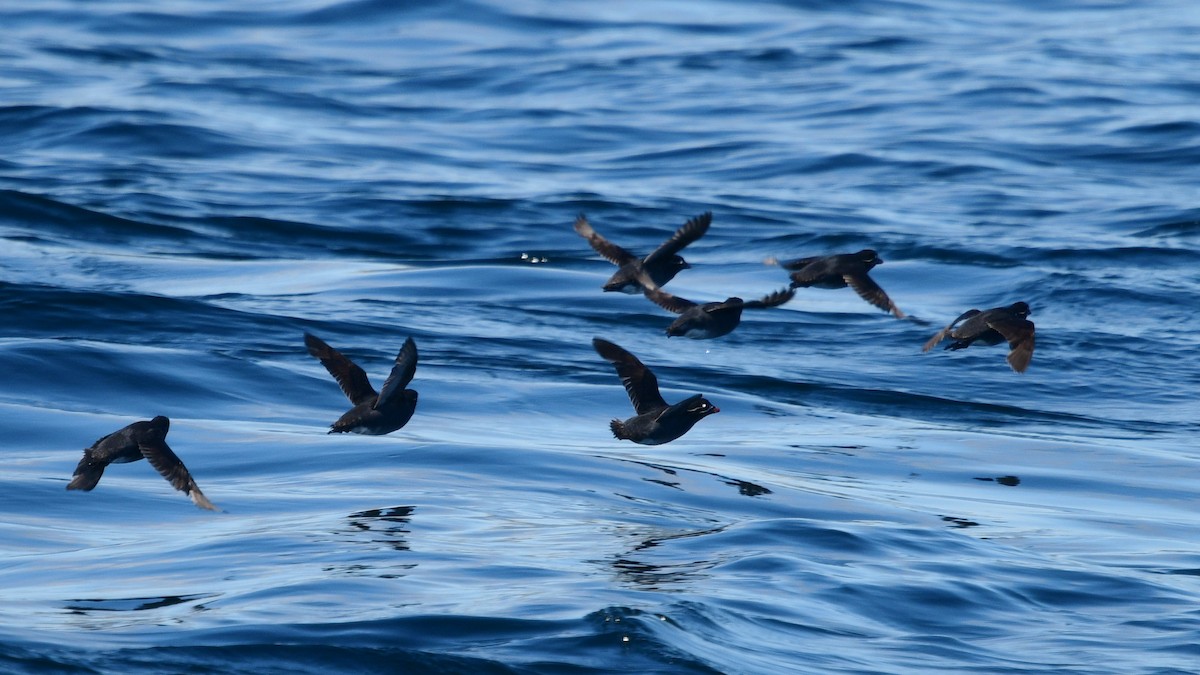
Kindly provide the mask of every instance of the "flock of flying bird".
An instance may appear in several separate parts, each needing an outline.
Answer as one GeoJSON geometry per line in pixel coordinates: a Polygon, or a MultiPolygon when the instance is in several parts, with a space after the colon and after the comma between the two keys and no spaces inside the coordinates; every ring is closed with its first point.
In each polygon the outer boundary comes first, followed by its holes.
{"type": "MultiPolygon", "coordinates": [[[[643,295],[659,306],[680,316],[667,327],[666,335],[708,340],[729,334],[740,324],[742,310],[777,307],[793,299],[797,288],[853,288],[865,301],[902,319],[905,315],[868,273],[884,261],[872,250],[780,261],[768,257],[767,261],[789,271],[790,287],[748,302],[739,297],[699,304],[672,294],[660,288],[690,266],[678,253],[704,235],[712,224],[711,212],[688,220],[669,239],[644,258],[637,256],[600,235],[581,214],[573,227],[599,254],[619,268],[604,285],[602,290],[643,295]]],[[[407,388],[415,375],[418,353],[412,337],[405,341],[383,386],[376,392],[362,368],[314,335],[303,334],[308,352],[322,363],[353,405],[331,427],[329,433],[387,434],[403,427],[412,418],[418,399],[417,391],[407,388]]],[[[663,400],[654,373],[632,354],[608,340],[593,338],[595,352],[615,367],[637,414],[625,420],[613,419],[609,425],[615,438],[647,445],[665,444],[682,436],[703,418],[720,410],[698,393],[672,405],[663,400]]],[[[96,487],[107,465],[146,459],[174,488],[187,494],[199,508],[218,510],[196,484],[189,471],[164,440],[169,430],[169,418],[159,415],[148,421],[138,421],[103,437],[86,449],[66,489],[88,491],[96,487]]],[[[1009,343],[1008,363],[1016,373],[1027,370],[1034,348],[1034,324],[1027,319],[1031,308],[1022,301],[1008,306],[965,312],[932,337],[922,348],[927,352],[948,337],[955,340],[945,348],[958,351],[976,343],[991,345],[1009,343]]]]}

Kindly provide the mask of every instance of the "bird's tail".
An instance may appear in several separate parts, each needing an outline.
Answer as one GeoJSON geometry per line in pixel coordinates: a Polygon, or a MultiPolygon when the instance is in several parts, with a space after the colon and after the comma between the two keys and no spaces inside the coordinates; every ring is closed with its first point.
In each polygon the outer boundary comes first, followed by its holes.
{"type": "Polygon", "coordinates": [[[611,430],[615,438],[622,440],[628,439],[628,436],[625,431],[624,425],[619,419],[613,419],[610,424],[611,430]]]}

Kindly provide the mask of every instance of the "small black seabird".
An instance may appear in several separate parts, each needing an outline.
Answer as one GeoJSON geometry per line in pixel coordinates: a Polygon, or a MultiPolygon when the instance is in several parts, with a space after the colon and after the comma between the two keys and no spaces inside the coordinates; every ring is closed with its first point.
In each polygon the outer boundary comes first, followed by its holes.
{"type": "Polygon", "coordinates": [[[404,388],[413,380],[418,358],[417,348],[411,338],[406,339],[380,392],[375,392],[362,368],[315,336],[305,333],[304,340],[310,354],[320,360],[354,406],[331,425],[330,433],[342,433],[349,432],[370,435],[384,435],[401,428],[412,418],[418,399],[418,392],[404,388]]]}
{"type": "Polygon", "coordinates": [[[186,467],[165,441],[169,428],[169,419],[164,416],[157,416],[149,421],[138,421],[99,439],[90,447],[83,450],[83,457],[78,464],[66,489],[90,491],[96,487],[108,465],[119,463],[127,463],[145,459],[176,489],[188,495],[197,507],[217,511],[216,506],[208,500],[197,485],[186,467]]]}
{"type": "Polygon", "coordinates": [[[899,310],[884,291],[868,274],[873,267],[883,263],[874,250],[865,249],[855,253],[813,257],[782,261],[768,260],[768,262],[776,262],[785,269],[793,271],[790,275],[792,288],[813,287],[832,289],[851,287],[865,300],[876,307],[890,312],[897,318],[904,318],[905,314],[899,310]]]}
{"type": "Polygon", "coordinates": [[[1010,349],[1007,360],[1012,369],[1021,374],[1029,367],[1035,344],[1035,325],[1027,319],[1031,308],[1024,302],[1017,302],[1009,306],[994,308],[982,311],[975,309],[968,310],[931,338],[922,348],[926,353],[948,336],[957,340],[944,348],[950,350],[964,349],[977,342],[987,345],[994,345],[1004,341],[1008,342],[1010,349]]]}
{"type": "Polygon", "coordinates": [[[585,216],[580,213],[574,225],[576,232],[587,239],[594,250],[619,268],[603,286],[603,291],[618,291],[630,294],[640,293],[643,289],[638,277],[644,272],[659,286],[666,284],[680,271],[691,267],[678,253],[685,247],[705,234],[710,226],[712,217],[711,211],[689,220],[674,233],[672,237],[643,259],[604,238],[593,229],[585,216]]]}
{"type": "Polygon", "coordinates": [[[646,445],[657,445],[673,441],[687,432],[703,417],[719,412],[719,409],[698,393],[676,404],[668,405],[662,398],[655,375],[632,354],[617,345],[600,338],[593,338],[593,346],[599,355],[613,364],[635,408],[637,414],[623,422],[617,419],[611,420],[610,427],[615,438],[646,445]]]}
{"type": "Polygon", "coordinates": [[[681,315],[666,330],[667,337],[680,336],[695,339],[709,339],[723,336],[733,331],[740,323],[743,308],[756,309],[773,307],[784,304],[793,298],[795,291],[790,288],[777,291],[758,300],[746,302],[739,297],[731,297],[722,302],[714,302],[699,304],[669,293],[657,287],[646,285],[645,296],[665,309],[681,315]]]}

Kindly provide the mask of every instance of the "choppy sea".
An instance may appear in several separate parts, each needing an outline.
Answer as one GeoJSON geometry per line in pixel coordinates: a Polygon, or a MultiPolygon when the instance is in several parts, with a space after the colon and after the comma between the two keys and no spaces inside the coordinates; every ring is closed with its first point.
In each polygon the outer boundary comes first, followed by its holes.
{"type": "Polygon", "coordinates": [[[664,1],[635,2],[298,0],[256,2],[13,0],[0,5],[0,636],[0,673],[1200,673],[1200,302],[1200,7],[1191,1],[664,1]],[[711,210],[714,222],[668,290],[696,301],[759,297],[787,285],[786,273],[762,261],[875,248],[885,261],[872,275],[911,318],[897,321],[846,290],[803,289],[783,308],[748,313],[735,333],[707,342],[664,337],[672,316],[640,297],[599,291],[613,269],[571,229],[579,212],[616,243],[645,254],[685,220],[711,210]],[[419,345],[418,411],[406,428],[381,438],[324,433],[350,404],[301,341],[308,330],[359,362],[378,387],[407,336],[419,345]],[[668,401],[701,392],[722,409],[675,443],[645,447],[611,438],[607,421],[633,413],[614,371],[590,347],[595,335],[623,345],[655,370],[668,401]],[[221,513],[201,512],[143,462],[112,467],[93,493],[64,491],[83,447],[128,423],[162,414],[173,420],[168,440],[221,513]],[[1024,376],[1006,367],[1004,346],[921,353],[923,341],[963,311],[1023,301],[1032,305],[1038,348],[1024,376]]]}

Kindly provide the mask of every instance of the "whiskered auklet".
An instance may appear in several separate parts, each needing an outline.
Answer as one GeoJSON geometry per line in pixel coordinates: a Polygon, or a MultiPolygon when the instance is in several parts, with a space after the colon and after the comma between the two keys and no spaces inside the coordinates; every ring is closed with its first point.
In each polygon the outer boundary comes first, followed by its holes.
{"type": "Polygon", "coordinates": [[[670,406],[662,398],[655,375],[632,354],[615,344],[599,338],[593,338],[593,346],[599,355],[614,365],[637,414],[623,421],[614,418],[609,425],[615,438],[646,445],[657,445],[672,441],[683,435],[704,417],[720,411],[699,393],[670,406]]]}
{"type": "Polygon", "coordinates": [[[785,269],[792,271],[790,275],[792,288],[809,287],[832,289],[851,287],[865,300],[876,307],[891,312],[896,318],[904,318],[905,314],[900,310],[883,290],[869,275],[870,269],[884,262],[873,249],[865,249],[856,253],[821,256],[782,261],[768,258],[768,262],[776,262],[785,269]]]}
{"type": "Polygon", "coordinates": [[[305,332],[304,340],[310,354],[320,360],[354,406],[332,424],[329,433],[342,433],[349,432],[370,435],[383,435],[402,428],[412,418],[418,399],[418,392],[404,388],[413,380],[418,358],[417,348],[411,337],[407,339],[398,353],[393,367],[380,392],[375,391],[361,367],[314,335],[305,332]]]}
{"type": "Polygon", "coordinates": [[[667,337],[682,336],[693,339],[709,339],[723,336],[733,331],[740,324],[742,309],[757,309],[775,307],[785,303],[793,298],[795,291],[790,288],[777,291],[760,299],[747,302],[738,297],[730,297],[724,301],[699,304],[667,292],[652,285],[646,285],[645,296],[662,308],[681,315],[666,328],[667,337]]]}
{"type": "Polygon", "coordinates": [[[176,489],[188,495],[196,506],[213,511],[219,510],[202,492],[183,463],[167,444],[165,438],[169,430],[170,420],[164,416],[156,416],[152,420],[135,422],[117,431],[100,438],[88,448],[83,450],[83,454],[66,489],[73,490],[91,491],[99,482],[109,464],[127,463],[145,459],[176,489]]]}
{"type": "Polygon", "coordinates": [[[584,215],[580,214],[574,224],[575,231],[587,239],[594,250],[619,268],[603,286],[603,291],[616,291],[633,294],[643,291],[638,275],[645,273],[659,286],[667,283],[680,271],[691,266],[677,253],[706,233],[711,223],[712,215],[710,211],[689,220],[682,226],[665,242],[643,259],[606,239],[594,230],[584,215]]]}
{"type": "Polygon", "coordinates": [[[1014,371],[1022,374],[1029,366],[1035,346],[1035,325],[1027,319],[1031,308],[1024,302],[1017,302],[1009,306],[993,308],[981,311],[977,309],[968,310],[931,338],[922,348],[926,353],[948,336],[956,340],[944,349],[957,350],[966,348],[977,342],[987,345],[994,345],[1006,340],[1011,348],[1006,360],[1014,371]]]}

